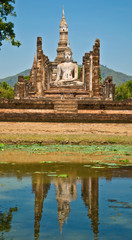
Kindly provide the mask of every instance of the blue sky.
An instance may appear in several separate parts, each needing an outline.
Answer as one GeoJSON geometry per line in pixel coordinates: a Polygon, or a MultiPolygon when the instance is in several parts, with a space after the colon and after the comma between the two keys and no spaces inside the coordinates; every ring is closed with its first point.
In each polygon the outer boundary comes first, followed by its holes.
{"type": "Polygon", "coordinates": [[[6,77],[20,72],[29,68],[31,68],[34,54],[36,51],[36,42],[37,36],[41,36],[43,40],[43,49],[45,54],[48,55],[51,61],[55,60],[57,46],[59,39],[59,26],[62,15],[62,7],[64,4],[66,21],[67,21],[69,29],[69,36],[70,46],[72,50],[74,60],[81,64],[84,53],[92,50],[92,46],[96,38],[99,38],[101,42],[101,64],[102,64],[117,71],[123,72],[129,75],[132,75],[132,0],[16,0],[16,7],[17,17],[12,19],[15,25],[16,39],[21,41],[22,45],[20,48],[12,47],[10,43],[4,42],[0,52],[0,78],[6,77]]]}

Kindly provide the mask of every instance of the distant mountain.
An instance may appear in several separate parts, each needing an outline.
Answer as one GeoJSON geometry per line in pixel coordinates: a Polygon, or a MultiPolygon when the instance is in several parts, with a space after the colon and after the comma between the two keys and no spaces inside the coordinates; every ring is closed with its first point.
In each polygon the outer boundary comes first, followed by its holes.
{"type": "Polygon", "coordinates": [[[6,82],[11,86],[13,87],[15,84],[16,82],[17,84],[18,78],[19,75],[28,76],[30,73],[30,69],[28,69],[24,71],[17,74],[13,76],[10,76],[6,78],[0,79],[0,82],[6,82]]]}
{"type": "MultiPolygon", "coordinates": [[[[101,65],[100,67],[102,76],[103,80],[104,79],[108,76],[112,76],[113,78],[114,83],[117,85],[127,81],[132,80],[132,76],[129,76],[125,74],[118,72],[115,71],[106,67],[106,66],[101,65]]],[[[9,86],[14,86],[14,85],[18,80],[18,76],[21,75],[26,76],[30,74],[30,69],[28,69],[24,71],[13,76],[8,77],[3,79],[0,79],[0,82],[7,82],[7,83],[11,85],[9,86]]]]}
{"type": "Polygon", "coordinates": [[[117,85],[121,84],[122,83],[127,81],[132,80],[132,76],[129,76],[123,73],[114,71],[115,70],[110,69],[105,66],[101,65],[100,67],[101,71],[101,73],[103,80],[108,76],[112,76],[113,78],[113,82],[117,85]]]}

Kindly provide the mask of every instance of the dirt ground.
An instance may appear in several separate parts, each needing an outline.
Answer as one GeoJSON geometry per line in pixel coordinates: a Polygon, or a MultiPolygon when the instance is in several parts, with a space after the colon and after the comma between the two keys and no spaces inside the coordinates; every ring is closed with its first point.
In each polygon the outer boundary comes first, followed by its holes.
{"type": "MultiPolygon", "coordinates": [[[[67,143],[77,143],[82,144],[97,143],[102,144],[106,143],[109,144],[113,143],[113,138],[115,143],[120,143],[122,140],[122,144],[127,144],[131,145],[132,141],[132,124],[118,124],[92,123],[94,124],[88,123],[47,123],[13,122],[0,122],[0,141],[6,144],[18,143],[23,144],[37,143],[41,140],[42,143],[57,144],[55,143],[61,144],[62,141],[64,144],[67,139],[67,143]],[[59,137],[62,136],[63,140],[59,137]]],[[[43,155],[30,154],[25,152],[15,151],[1,151],[0,157],[0,161],[5,162],[23,162],[27,163],[31,162],[33,163],[43,161],[48,161],[65,162],[65,161],[85,163],[90,162],[106,162],[106,158],[108,158],[108,156],[102,153],[98,155],[96,154],[91,154],[85,155],[72,153],[68,156],[63,153],[48,153],[43,155]]],[[[111,155],[107,161],[108,162],[121,164],[118,159],[113,161],[113,155],[111,155]]],[[[132,160],[131,156],[127,156],[127,160],[132,165],[132,160]]],[[[125,162],[126,156],[122,156],[121,160],[125,162]]]]}
{"type": "Polygon", "coordinates": [[[55,135],[59,134],[57,135],[63,134],[61,135],[75,134],[73,135],[80,134],[97,134],[125,136],[132,136],[132,124],[122,124],[102,123],[43,123],[17,122],[0,122],[0,134],[34,134],[39,135],[46,134],[51,135],[49,134],[55,135]]]}

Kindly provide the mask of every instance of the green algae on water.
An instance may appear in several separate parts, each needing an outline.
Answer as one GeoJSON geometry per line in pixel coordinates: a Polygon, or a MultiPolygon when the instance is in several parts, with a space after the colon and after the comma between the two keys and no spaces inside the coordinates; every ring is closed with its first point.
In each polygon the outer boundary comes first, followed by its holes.
{"type": "Polygon", "coordinates": [[[4,145],[4,150],[6,150],[10,149],[26,151],[30,153],[34,153],[38,154],[42,153],[42,154],[46,153],[63,152],[71,152],[87,154],[90,153],[101,153],[105,152],[105,154],[113,153],[113,155],[116,151],[116,155],[119,154],[128,155],[132,155],[132,146],[124,145],[98,145],[100,146],[94,145],[69,145],[71,144],[65,145],[54,145],[44,146],[37,144],[33,144],[35,145],[4,145]]]}

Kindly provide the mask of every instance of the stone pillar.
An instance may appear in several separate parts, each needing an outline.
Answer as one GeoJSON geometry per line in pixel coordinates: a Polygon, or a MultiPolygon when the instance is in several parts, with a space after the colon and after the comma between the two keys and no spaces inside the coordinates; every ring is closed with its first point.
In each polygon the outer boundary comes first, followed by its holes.
{"type": "Polygon", "coordinates": [[[49,60],[47,56],[45,59],[45,76],[46,84],[46,88],[48,85],[50,76],[49,75],[49,60]]]}
{"type": "Polygon", "coordinates": [[[14,99],[20,99],[19,85],[18,82],[16,85],[15,83],[14,90],[14,99]]]}
{"type": "Polygon", "coordinates": [[[84,59],[85,71],[85,75],[84,73],[85,77],[85,88],[88,92],[89,90],[89,85],[90,71],[90,54],[88,53],[86,53],[84,59]]]}
{"type": "Polygon", "coordinates": [[[34,87],[34,90],[36,90],[36,86],[37,76],[37,64],[35,54],[34,56],[34,60],[32,68],[30,74],[30,82],[33,87],[34,87]]]}
{"type": "Polygon", "coordinates": [[[43,55],[43,71],[42,75],[43,73],[42,80],[42,87],[43,91],[46,90],[46,80],[45,75],[46,75],[45,71],[45,67],[46,57],[47,56],[43,55]]]}
{"type": "Polygon", "coordinates": [[[103,96],[105,100],[109,100],[113,101],[115,97],[115,84],[113,84],[112,80],[112,76],[109,76],[104,80],[103,85],[103,96]]]}
{"type": "Polygon", "coordinates": [[[95,45],[93,47],[93,92],[94,96],[98,97],[99,95],[99,89],[100,85],[99,78],[100,62],[100,40],[98,39],[95,40],[95,45]]]}
{"type": "Polygon", "coordinates": [[[25,81],[23,76],[18,76],[17,92],[17,98],[22,99],[24,98],[25,94],[25,81]]]}
{"type": "Polygon", "coordinates": [[[85,60],[85,57],[83,57],[82,71],[82,82],[84,83],[84,87],[86,91],[86,87],[85,74],[85,62],[84,64],[85,60]]]}
{"type": "Polygon", "coordinates": [[[89,83],[89,92],[91,98],[93,95],[93,55],[91,52],[90,57],[90,70],[89,83]]]}
{"type": "Polygon", "coordinates": [[[43,90],[42,87],[43,71],[43,58],[42,43],[42,39],[43,38],[39,37],[37,39],[37,94],[40,96],[42,96],[43,91],[41,90],[43,90]]]}

